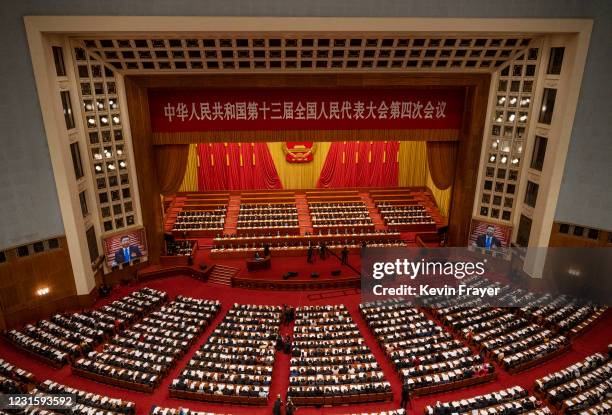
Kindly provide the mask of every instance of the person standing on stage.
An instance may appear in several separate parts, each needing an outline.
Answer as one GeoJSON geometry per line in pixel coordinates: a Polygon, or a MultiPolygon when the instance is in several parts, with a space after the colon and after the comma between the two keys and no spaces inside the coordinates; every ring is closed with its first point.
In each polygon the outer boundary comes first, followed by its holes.
{"type": "Polygon", "coordinates": [[[401,398],[400,407],[405,409],[407,405],[410,406],[410,388],[408,384],[409,383],[404,383],[402,387],[401,398]]]}
{"type": "Polygon", "coordinates": [[[313,249],[312,245],[310,245],[308,246],[307,255],[307,261],[308,263],[312,263],[313,261],[313,249]]]}
{"type": "Polygon", "coordinates": [[[264,258],[270,256],[270,245],[267,243],[265,243],[264,246],[264,250],[263,252],[264,258]]]}
{"type": "Polygon", "coordinates": [[[295,413],[296,409],[296,408],[292,401],[290,397],[287,398],[286,409],[286,415],[292,415],[295,413]]]}
{"type": "Polygon", "coordinates": [[[276,399],[273,406],[273,415],[281,415],[281,411],[282,405],[281,395],[279,394],[276,399]]]}
{"type": "Polygon", "coordinates": [[[348,265],[348,261],[349,251],[347,246],[344,246],[343,250],[341,252],[341,261],[342,265],[348,265]]]}

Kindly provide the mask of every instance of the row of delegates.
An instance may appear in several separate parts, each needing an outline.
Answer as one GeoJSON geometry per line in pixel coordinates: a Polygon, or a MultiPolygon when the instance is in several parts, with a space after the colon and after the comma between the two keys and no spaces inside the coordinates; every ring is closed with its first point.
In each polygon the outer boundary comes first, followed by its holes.
{"type": "Polygon", "coordinates": [[[398,216],[390,217],[386,217],[384,218],[386,225],[390,226],[399,225],[422,224],[435,224],[435,222],[430,215],[423,215],[421,216],[399,217],[398,216]]]}
{"type": "MultiPolygon", "coordinates": [[[[374,235],[389,234],[397,236],[401,234],[395,230],[383,230],[366,227],[348,228],[344,229],[341,227],[336,227],[338,228],[320,229],[316,232],[314,236],[320,236],[322,237],[330,235],[374,235]]],[[[306,235],[310,235],[307,232],[306,235]]]]}
{"type": "Polygon", "coordinates": [[[297,218],[285,218],[281,220],[277,219],[245,219],[245,220],[238,218],[237,224],[239,228],[255,228],[263,226],[280,227],[297,226],[299,222],[297,218]]]}
{"type": "Polygon", "coordinates": [[[172,408],[156,406],[154,405],[149,412],[149,415],[224,415],[222,414],[218,414],[211,412],[205,411],[207,412],[194,411],[184,407],[172,408]]]}
{"type": "Polygon", "coordinates": [[[311,214],[311,222],[336,222],[341,220],[368,221],[372,220],[368,213],[345,213],[337,212],[339,213],[327,214],[311,214]]]}
{"type": "Polygon", "coordinates": [[[33,385],[37,383],[35,376],[30,372],[14,365],[0,358],[0,375],[5,379],[11,380],[15,382],[20,389],[27,390],[29,386],[33,385]]]}
{"type": "Polygon", "coordinates": [[[608,355],[597,353],[587,357],[583,360],[535,381],[535,387],[536,391],[543,393],[551,404],[567,413],[573,413],[587,411],[592,414],[605,413],[600,410],[610,408],[612,401],[612,361],[608,355]],[[597,406],[599,409],[590,409],[597,406]]]}
{"type": "Polygon", "coordinates": [[[361,304],[360,310],[373,334],[384,349],[410,392],[425,388],[445,386],[446,390],[462,386],[465,380],[481,376],[485,381],[494,371],[494,367],[483,360],[482,356],[473,354],[472,350],[423,314],[419,309],[411,307],[403,299],[394,299],[361,304]]]}
{"type": "Polygon", "coordinates": [[[166,245],[166,251],[165,255],[172,256],[188,256],[192,255],[194,249],[197,242],[193,240],[176,240],[173,242],[168,242],[166,245]]]}
{"type": "Polygon", "coordinates": [[[0,393],[5,394],[18,394],[27,393],[31,386],[35,384],[36,380],[33,374],[9,363],[0,358],[0,393]]]}
{"type": "MultiPolygon", "coordinates": [[[[150,313],[139,322],[112,338],[102,351],[89,353],[86,359],[80,359],[75,366],[85,371],[94,372],[99,380],[114,385],[112,375],[120,370],[129,370],[126,375],[128,381],[134,384],[134,389],[139,389],[138,384],[149,388],[156,386],[176,360],[182,356],[201,332],[207,327],[218,312],[220,305],[218,301],[197,299],[179,296],[175,300],[150,313]]],[[[122,385],[129,388],[133,385],[122,385]]]]}
{"type": "Polygon", "coordinates": [[[349,395],[372,394],[372,400],[379,400],[391,390],[388,382],[344,304],[335,306],[321,306],[301,307],[297,309],[294,332],[294,338],[290,372],[288,395],[294,400],[307,397],[341,397],[349,395]]]}
{"type": "Polygon", "coordinates": [[[277,306],[249,305],[234,304],[206,342],[195,354],[177,378],[172,381],[171,394],[190,393],[192,398],[203,400],[212,399],[210,395],[223,395],[227,397],[251,397],[254,403],[266,404],[268,398],[275,356],[275,340],[279,332],[281,317],[281,308],[277,306]]]}
{"type": "MultiPolygon", "coordinates": [[[[560,336],[538,324],[532,323],[528,320],[504,309],[495,307],[489,308],[471,307],[467,304],[460,304],[450,307],[440,308],[434,311],[439,319],[456,331],[469,342],[473,344],[507,370],[517,371],[530,364],[535,360],[542,361],[553,356],[567,346],[569,341],[565,336],[560,336]]],[[[469,286],[489,287],[500,288],[500,295],[504,296],[511,288],[495,282],[490,282],[483,279],[468,280],[469,286]]]]}
{"type": "MultiPolygon", "coordinates": [[[[41,320],[34,325],[30,324],[26,325],[22,331],[12,330],[7,333],[8,339],[22,348],[42,357],[55,365],[63,366],[79,356],[89,352],[96,345],[103,341],[105,332],[102,328],[107,328],[89,320],[96,319],[110,323],[120,317],[131,319],[135,318],[151,307],[165,300],[158,296],[154,290],[144,288],[101,308],[90,312],[56,315],[52,317],[51,321],[41,320]]],[[[108,333],[112,332],[115,328],[111,326],[108,333]]]]}
{"type": "Polygon", "coordinates": [[[406,415],[406,410],[402,408],[399,409],[386,411],[376,412],[370,412],[356,413],[350,415],[406,415]]]}
{"type": "Polygon", "coordinates": [[[196,230],[210,230],[223,229],[224,227],[226,214],[226,206],[222,206],[214,210],[203,211],[201,210],[184,210],[180,211],[173,226],[173,231],[196,230]]]}
{"type": "Polygon", "coordinates": [[[322,202],[308,201],[308,205],[310,209],[322,209],[326,208],[333,209],[351,208],[358,207],[356,208],[366,207],[365,203],[361,201],[334,202],[322,202]]]}
{"type": "Polygon", "coordinates": [[[223,216],[214,217],[210,216],[211,217],[178,217],[175,224],[206,224],[213,223],[211,224],[222,223],[225,221],[225,217],[223,216]]]}
{"type": "Polygon", "coordinates": [[[327,229],[328,228],[334,228],[345,229],[344,233],[349,231],[345,230],[353,227],[355,228],[374,229],[374,224],[371,219],[367,220],[361,219],[344,219],[340,218],[336,220],[322,220],[318,221],[312,220],[312,226],[315,231],[319,228],[327,229]]]}
{"type": "Polygon", "coordinates": [[[399,205],[387,204],[383,203],[376,203],[380,213],[406,212],[422,212],[427,210],[423,205],[416,204],[406,205],[399,205]]]}
{"type": "Polygon", "coordinates": [[[297,211],[287,211],[289,212],[281,211],[250,211],[239,211],[238,219],[268,219],[291,218],[297,218],[297,211]]]}
{"type": "Polygon", "coordinates": [[[311,215],[316,214],[327,214],[344,213],[349,214],[354,213],[365,214],[369,214],[368,207],[362,202],[357,202],[359,203],[341,204],[334,205],[328,206],[324,206],[317,204],[309,203],[308,207],[311,215]]]}
{"type": "Polygon", "coordinates": [[[506,389],[469,398],[448,402],[443,402],[437,401],[436,405],[430,405],[426,406],[425,411],[426,415],[441,415],[462,414],[485,413],[493,415],[498,414],[517,414],[540,415],[546,415],[552,412],[546,407],[534,396],[530,396],[526,390],[519,386],[515,386],[506,389]]]}
{"type": "Polygon", "coordinates": [[[8,378],[3,375],[0,375],[0,393],[7,394],[21,394],[27,392],[27,388],[24,387],[24,385],[18,382],[13,379],[8,378]]]}
{"type": "Polygon", "coordinates": [[[353,224],[358,225],[362,225],[374,223],[369,215],[364,215],[360,214],[356,215],[342,214],[337,215],[315,215],[311,216],[311,222],[315,225],[349,225],[353,224]]]}
{"type": "Polygon", "coordinates": [[[226,215],[226,206],[222,205],[213,210],[182,210],[178,213],[177,218],[188,217],[217,217],[226,215]]]}
{"type": "Polygon", "coordinates": [[[605,312],[606,307],[601,307],[589,304],[585,304],[572,299],[564,295],[552,297],[548,296],[543,297],[535,306],[524,308],[525,313],[532,317],[542,324],[555,328],[563,334],[572,336],[584,330],[605,312]]]}
{"type": "Polygon", "coordinates": [[[220,230],[224,228],[225,224],[225,219],[222,217],[218,220],[206,222],[202,221],[187,222],[175,223],[173,227],[173,231],[198,230],[220,230]]]}
{"type": "Polygon", "coordinates": [[[76,404],[70,409],[71,413],[87,415],[92,414],[112,414],[135,415],[135,406],[134,402],[113,398],[106,396],[84,391],[60,384],[50,380],[46,380],[39,385],[38,391],[47,395],[52,395],[69,394],[75,396],[76,404]]]}
{"type": "Polygon", "coordinates": [[[258,213],[263,213],[267,212],[274,213],[290,213],[297,212],[297,208],[295,203],[280,203],[268,204],[264,203],[258,204],[241,203],[239,207],[239,212],[258,213]]]}

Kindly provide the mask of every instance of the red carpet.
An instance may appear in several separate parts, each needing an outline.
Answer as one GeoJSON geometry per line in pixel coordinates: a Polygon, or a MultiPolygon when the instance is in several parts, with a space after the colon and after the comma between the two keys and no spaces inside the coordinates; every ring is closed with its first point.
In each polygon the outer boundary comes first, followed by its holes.
{"type": "MultiPolygon", "coordinates": [[[[331,408],[300,408],[297,414],[343,414],[396,409],[399,404],[400,387],[399,378],[370,334],[358,310],[360,295],[350,295],[319,300],[310,300],[312,292],[253,291],[204,283],[188,277],[173,277],[115,289],[110,298],[100,304],[114,300],[144,285],[169,292],[171,299],[178,294],[202,298],[218,299],[222,301],[221,311],[211,326],[169,373],[157,390],[151,395],[129,391],[101,384],[71,375],[69,367],[57,370],[28,357],[3,341],[0,344],[0,356],[10,362],[33,372],[39,380],[50,379],[74,387],[136,402],[138,415],[147,413],[152,405],[176,407],[182,406],[201,411],[206,410],[226,414],[270,414],[272,399],[276,394],[285,392],[288,382],[289,359],[288,355],[278,354],[274,369],[270,403],[269,407],[248,407],[219,405],[168,398],[168,385],[180,372],[191,356],[207,338],[234,302],[260,304],[289,304],[294,306],[337,303],[345,303],[392,385],[395,398],[393,403],[366,404],[331,408]]],[[[497,382],[437,395],[421,397],[413,400],[411,413],[422,414],[425,405],[434,403],[438,400],[454,400],[489,392],[517,384],[531,390],[535,379],[580,360],[592,353],[605,350],[607,345],[612,342],[612,312],[608,311],[590,330],[574,341],[572,350],[545,364],[520,374],[512,376],[500,370],[497,382]]]]}

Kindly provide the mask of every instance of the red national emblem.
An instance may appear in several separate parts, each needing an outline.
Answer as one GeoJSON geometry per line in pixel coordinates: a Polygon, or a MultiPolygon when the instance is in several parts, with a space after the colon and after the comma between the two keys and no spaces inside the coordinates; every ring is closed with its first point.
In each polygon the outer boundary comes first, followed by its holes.
{"type": "Polygon", "coordinates": [[[316,143],[312,142],[284,142],[283,145],[283,150],[285,153],[287,162],[294,163],[305,163],[313,161],[313,155],[316,150],[316,143]]]}

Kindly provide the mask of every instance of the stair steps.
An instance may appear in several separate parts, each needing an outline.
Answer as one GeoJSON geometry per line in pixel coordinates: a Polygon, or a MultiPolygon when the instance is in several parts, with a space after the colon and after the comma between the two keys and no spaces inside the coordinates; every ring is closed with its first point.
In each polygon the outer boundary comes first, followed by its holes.
{"type": "Polygon", "coordinates": [[[303,235],[307,232],[313,233],[312,223],[310,213],[306,196],[304,193],[296,193],[295,198],[296,202],[296,206],[298,217],[298,221],[300,229],[300,234],[303,235]]]}
{"type": "Polygon", "coordinates": [[[231,195],[228,202],[227,211],[225,221],[224,229],[223,234],[236,234],[236,230],[238,218],[240,207],[240,201],[241,197],[238,193],[238,195],[231,195]]]}
{"type": "Polygon", "coordinates": [[[208,279],[208,282],[228,286],[232,286],[232,277],[239,273],[239,268],[224,265],[220,265],[216,264],[213,269],[208,279]]]}
{"type": "Polygon", "coordinates": [[[368,209],[368,211],[376,230],[387,230],[387,227],[379,211],[371,197],[368,192],[361,192],[360,196],[362,200],[365,204],[368,209]]]}

